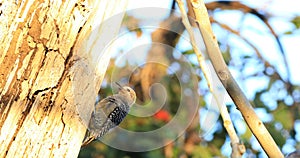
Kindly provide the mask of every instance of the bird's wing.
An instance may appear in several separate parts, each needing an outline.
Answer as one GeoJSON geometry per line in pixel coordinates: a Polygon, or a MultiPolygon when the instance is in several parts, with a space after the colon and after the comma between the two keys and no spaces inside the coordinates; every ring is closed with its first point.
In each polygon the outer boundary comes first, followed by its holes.
{"type": "Polygon", "coordinates": [[[98,111],[104,111],[105,114],[109,114],[112,110],[113,111],[114,108],[118,106],[119,102],[118,98],[116,97],[118,96],[113,95],[115,96],[110,96],[102,100],[96,105],[95,109],[96,113],[98,111]]]}
{"type": "Polygon", "coordinates": [[[124,109],[123,109],[119,106],[117,107],[108,115],[108,119],[114,123],[115,125],[119,125],[126,116],[128,112],[129,111],[127,111],[124,109]]]}
{"type": "Polygon", "coordinates": [[[128,112],[127,108],[125,109],[126,106],[118,94],[112,96],[110,96],[102,100],[95,106],[95,110],[92,114],[92,116],[89,125],[89,129],[86,134],[85,138],[83,142],[83,146],[89,143],[95,139],[99,138],[106,134],[109,130],[120,124],[123,119],[124,119],[128,112]]]}

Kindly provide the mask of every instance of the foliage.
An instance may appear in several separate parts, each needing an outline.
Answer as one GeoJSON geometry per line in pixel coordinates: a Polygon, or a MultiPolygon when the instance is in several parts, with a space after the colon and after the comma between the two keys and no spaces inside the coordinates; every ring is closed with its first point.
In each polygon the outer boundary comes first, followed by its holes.
{"type": "MultiPolygon", "coordinates": [[[[282,70],[277,67],[279,62],[284,68],[288,68],[281,59],[276,63],[270,62],[268,56],[272,56],[273,52],[266,52],[262,49],[257,53],[254,47],[229,31],[217,25],[213,25],[218,38],[220,46],[223,51],[223,57],[244,91],[247,95],[279,147],[283,150],[285,146],[293,146],[284,152],[291,152],[291,150],[300,149],[299,136],[299,130],[295,129],[296,123],[300,121],[299,109],[300,95],[300,86],[292,83],[289,76],[287,76],[286,70],[282,70]]],[[[171,147],[173,157],[187,156],[192,157],[198,157],[229,156],[229,153],[224,150],[230,146],[226,133],[222,124],[222,120],[218,120],[218,124],[209,136],[198,138],[198,141],[189,142],[186,135],[182,135],[171,147]]],[[[178,96],[180,89],[180,84],[176,80],[176,76],[169,74],[167,82],[164,82],[165,78],[160,81],[166,87],[168,96],[168,103],[159,111],[154,116],[141,118],[129,115],[120,125],[128,130],[137,131],[149,131],[157,129],[165,125],[176,114],[180,100],[178,96]]],[[[167,145],[166,147],[147,152],[136,153],[121,151],[102,144],[100,141],[96,141],[81,151],[79,157],[166,157],[167,145]]],[[[254,138],[237,109],[232,104],[227,102],[229,106],[232,119],[240,137],[247,149],[247,155],[264,156],[262,149],[257,146],[254,138]]],[[[199,81],[199,85],[205,85],[205,81],[202,80],[202,75],[196,62],[193,51],[189,48],[180,52],[189,59],[196,72],[199,81]]],[[[199,105],[200,109],[205,111],[207,104],[207,98],[209,95],[207,88],[200,86],[198,91],[201,93],[199,105]]],[[[242,18],[238,27],[240,32],[249,31],[253,28],[243,28],[243,22],[246,22],[247,18],[242,18]]],[[[107,86],[102,86],[100,94],[106,96],[111,91],[111,87],[107,86]]],[[[296,29],[299,29],[300,23],[300,19],[297,15],[290,23],[295,25],[296,29]]],[[[113,61],[107,73],[106,79],[107,83],[111,77],[110,73],[115,66],[113,61]]],[[[139,29],[137,39],[148,35],[143,33],[143,29],[139,29]]],[[[123,68],[124,70],[131,66],[128,62],[123,68]]],[[[139,24],[134,19],[134,26],[139,24]]],[[[201,127],[195,128],[200,133],[201,127]]],[[[256,43],[258,49],[263,47],[256,43]]],[[[297,33],[291,30],[290,34],[297,33]]],[[[236,14],[242,14],[238,10],[236,14]]],[[[244,17],[247,13],[240,15],[244,17]]],[[[217,10],[215,12],[221,12],[223,11],[217,10]]],[[[275,36],[271,34],[265,36],[275,36]]],[[[262,22],[258,19],[257,23],[262,22]]],[[[284,36],[288,34],[277,35],[284,36]]],[[[212,12],[212,16],[214,16],[214,12],[212,12]]],[[[230,25],[231,21],[227,23],[230,25]]]]}

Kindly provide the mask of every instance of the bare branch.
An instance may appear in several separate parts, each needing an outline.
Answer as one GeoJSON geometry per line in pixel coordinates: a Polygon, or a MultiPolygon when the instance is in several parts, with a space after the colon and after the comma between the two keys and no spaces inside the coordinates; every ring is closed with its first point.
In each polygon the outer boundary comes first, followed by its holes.
{"type": "MultiPolygon", "coordinates": [[[[251,47],[252,47],[252,48],[255,52],[258,58],[262,59],[261,60],[264,64],[266,68],[269,67],[275,69],[273,65],[271,65],[268,61],[263,58],[260,52],[256,46],[251,43],[248,39],[242,36],[239,32],[234,30],[227,25],[219,22],[219,21],[216,20],[212,17],[210,17],[210,21],[219,25],[224,29],[236,35],[240,38],[251,47]]],[[[276,74],[281,81],[285,82],[281,75],[276,71],[274,73],[276,74]]],[[[287,82],[286,84],[288,84],[287,82]]]]}
{"type": "Polygon", "coordinates": [[[189,34],[191,42],[199,63],[199,65],[204,75],[207,82],[207,84],[211,93],[216,101],[220,111],[221,115],[222,118],[224,122],[224,126],[227,131],[229,136],[231,140],[232,150],[232,157],[241,157],[245,151],[245,148],[243,144],[240,144],[240,142],[233,125],[229,114],[227,110],[226,106],[222,105],[212,86],[211,87],[211,82],[208,76],[208,73],[206,64],[204,58],[202,54],[203,54],[197,46],[191,24],[190,23],[188,18],[182,1],[181,0],[177,0],[178,5],[180,9],[182,16],[182,21],[186,28],[189,34]]]}
{"type": "Polygon", "coordinates": [[[230,96],[239,110],[240,110],[248,126],[254,135],[257,139],[264,150],[269,157],[283,157],[283,155],[276,144],[272,137],[262,122],[256,114],[253,108],[231,74],[223,58],[218,45],[217,40],[212,30],[208,15],[207,10],[203,1],[199,0],[192,0],[191,3],[192,4],[198,26],[204,40],[209,57],[219,78],[230,96]]]}
{"type": "Polygon", "coordinates": [[[245,13],[249,13],[259,18],[267,27],[270,31],[271,33],[274,37],[278,46],[283,59],[284,65],[285,63],[286,69],[287,79],[282,81],[290,83],[289,82],[291,73],[290,75],[290,73],[289,66],[285,52],[278,36],[272,26],[269,24],[268,19],[265,15],[260,13],[254,8],[252,8],[237,1],[215,1],[217,2],[212,2],[205,4],[206,8],[209,10],[221,9],[226,10],[241,10],[245,13]]]}

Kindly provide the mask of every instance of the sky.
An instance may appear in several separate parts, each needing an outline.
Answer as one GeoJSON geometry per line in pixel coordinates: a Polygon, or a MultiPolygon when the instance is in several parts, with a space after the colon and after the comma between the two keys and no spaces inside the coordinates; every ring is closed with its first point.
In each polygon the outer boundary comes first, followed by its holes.
{"type": "MultiPolygon", "coordinates": [[[[285,23],[288,21],[295,15],[300,15],[299,5],[300,7],[300,1],[294,0],[284,0],[286,1],[278,0],[264,0],[258,1],[244,0],[240,1],[254,8],[256,8],[267,13],[267,15],[276,16],[276,18],[270,18],[270,22],[275,31],[280,34],[293,29],[293,25],[285,23]]],[[[298,50],[300,38],[300,33],[298,30],[298,33],[294,35],[285,35],[280,39],[284,46],[289,64],[290,71],[292,75],[291,78],[292,83],[300,85],[300,74],[298,69],[300,66],[299,58],[300,60],[300,53],[297,52],[298,50]]],[[[274,40],[259,38],[255,38],[253,41],[256,43],[264,43],[265,45],[261,46],[257,46],[264,52],[264,57],[274,63],[274,65],[278,65],[278,59],[280,59],[280,53],[276,47],[274,47],[274,40]],[[270,56],[270,52],[277,52],[271,55],[270,56]],[[256,39],[261,39],[264,41],[259,41],[256,39]]],[[[128,6],[128,10],[136,9],[146,7],[154,7],[170,9],[171,5],[171,1],[167,0],[129,0],[128,6]]],[[[150,18],[152,17],[144,17],[147,15],[154,17],[164,17],[170,13],[167,12],[153,12],[150,14],[146,14],[142,15],[136,14],[134,15],[138,18],[150,18]]],[[[247,20],[249,27],[251,26],[252,22],[257,24],[256,18],[251,20],[247,20]]],[[[279,68],[282,72],[284,76],[284,68],[282,64],[279,64],[279,68]]],[[[254,35],[250,32],[245,32],[244,35],[251,37],[254,35]]],[[[205,2],[211,2],[210,0],[206,0],[205,2]]],[[[222,22],[222,18],[218,19],[222,22]]],[[[230,15],[233,16],[239,16],[237,15],[230,15]]],[[[232,24],[230,22],[226,24],[232,24]]]]}

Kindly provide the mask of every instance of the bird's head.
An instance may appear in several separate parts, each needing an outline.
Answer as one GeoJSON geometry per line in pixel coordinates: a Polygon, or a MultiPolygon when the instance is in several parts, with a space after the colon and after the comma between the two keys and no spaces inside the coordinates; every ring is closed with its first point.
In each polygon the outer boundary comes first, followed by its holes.
{"type": "Polygon", "coordinates": [[[127,86],[122,87],[119,83],[116,82],[117,86],[118,84],[119,90],[118,94],[120,94],[128,103],[130,107],[134,104],[136,99],[136,95],[135,91],[131,88],[127,86]]]}

